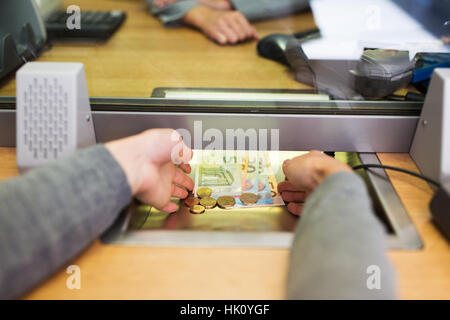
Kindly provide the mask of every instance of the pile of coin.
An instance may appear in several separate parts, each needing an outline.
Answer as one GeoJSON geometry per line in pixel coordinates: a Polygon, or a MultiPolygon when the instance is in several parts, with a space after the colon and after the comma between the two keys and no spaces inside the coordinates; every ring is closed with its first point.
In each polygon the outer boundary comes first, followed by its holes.
{"type": "MultiPolygon", "coordinates": [[[[197,190],[197,197],[191,195],[187,197],[184,201],[185,205],[190,208],[190,212],[194,214],[201,214],[205,212],[205,209],[213,209],[217,205],[223,209],[228,209],[234,207],[236,203],[234,197],[230,196],[220,196],[217,200],[211,197],[212,193],[211,189],[206,187],[202,187],[197,190]]],[[[253,193],[243,193],[240,197],[240,199],[244,205],[252,205],[256,203],[258,199],[257,195],[253,193]]]]}
{"type": "Polygon", "coordinates": [[[206,187],[202,187],[197,190],[197,197],[192,195],[187,197],[184,201],[185,205],[190,208],[190,212],[194,214],[201,214],[205,212],[205,209],[211,209],[215,207],[217,203],[215,199],[211,197],[212,193],[211,189],[206,187]]]}

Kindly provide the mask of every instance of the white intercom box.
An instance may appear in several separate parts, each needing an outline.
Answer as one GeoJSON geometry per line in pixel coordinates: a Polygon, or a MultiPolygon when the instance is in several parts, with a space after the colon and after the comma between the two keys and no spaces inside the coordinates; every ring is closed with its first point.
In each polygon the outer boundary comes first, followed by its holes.
{"type": "Polygon", "coordinates": [[[95,144],[95,136],[83,63],[28,62],[16,74],[17,87],[16,98],[16,134],[17,162],[19,169],[23,171],[39,165],[45,164],[70,154],[79,149],[95,144]]]}
{"type": "Polygon", "coordinates": [[[434,70],[418,124],[412,144],[410,154],[422,172],[424,174],[438,181],[442,182],[450,178],[450,69],[446,68],[439,68],[434,70]]]}

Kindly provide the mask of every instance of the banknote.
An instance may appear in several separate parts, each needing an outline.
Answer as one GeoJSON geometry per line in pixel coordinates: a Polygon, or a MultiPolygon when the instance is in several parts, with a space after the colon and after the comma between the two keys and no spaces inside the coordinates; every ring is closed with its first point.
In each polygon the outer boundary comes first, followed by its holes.
{"type": "Polygon", "coordinates": [[[277,182],[272,170],[269,156],[267,151],[226,151],[204,150],[197,154],[195,172],[195,193],[198,188],[207,187],[212,190],[212,197],[217,198],[223,195],[233,196],[236,201],[235,207],[247,207],[278,206],[285,205],[277,190],[277,182]],[[239,198],[243,192],[253,193],[259,196],[256,204],[252,205],[244,205],[239,198]]]}
{"type": "Polygon", "coordinates": [[[195,192],[198,188],[207,187],[212,190],[212,197],[217,198],[222,195],[239,196],[242,192],[242,179],[243,157],[240,153],[225,151],[224,152],[213,150],[203,150],[198,160],[195,171],[195,192]]]}
{"type": "MultiPolygon", "coordinates": [[[[271,195],[269,183],[268,178],[264,171],[264,159],[261,153],[254,151],[247,154],[244,159],[246,165],[243,166],[242,183],[242,192],[251,193],[258,195],[258,200],[257,204],[269,204],[273,203],[271,195]]],[[[239,206],[244,205],[238,198],[235,205],[239,206]]]]}
{"type": "Polygon", "coordinates": [[[270,161],[269,153],[267,151],[263,153],[265,166],[265,172],[267,173],[267,177],[271,195],[271,197],[273,201],[272,205],[275,206],[281,206],[285,205],[284,201],[283,201],[281,196],[278,191],[278,184],[274,173],[270,161]]]}
{"type": "Polygon", "coordinates": [[[258,195],[258,200],[256,204],[252,205],[244,205],[239,198],[236,198],[236,207],[250,207],[273,206],[282,206],[284,203],[277,191],[277,182],[272,170],[269,156],[267,151],[256,151],[248,153],[246,161],[247,165],[243,167],[242,182],[243,180],[242,188],[243,192],[250,192],[258,195]],[[247,172],[243,172],[245,168],[247,172]]]}

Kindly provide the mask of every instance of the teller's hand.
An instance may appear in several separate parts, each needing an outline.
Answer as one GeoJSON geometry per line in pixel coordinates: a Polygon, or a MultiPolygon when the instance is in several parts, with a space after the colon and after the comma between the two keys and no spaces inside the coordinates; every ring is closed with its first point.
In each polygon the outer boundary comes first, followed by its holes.
{"type": "Polygon", "coordinates": [[[352,172],[352,169],[347,165],[319,151],[312,151],[307,154],[287,160],[283,164],[283,171],[286,177],[287,181],[281,182],[278,186],[278,191],[281,195],[284,201],[289,202],[287,207],[290,212],[296,215],[301,215],[303,208],[302,204],[307,198],[309,194],[329,176],[335,173],[343,171],[348,171],[352,172]]]}

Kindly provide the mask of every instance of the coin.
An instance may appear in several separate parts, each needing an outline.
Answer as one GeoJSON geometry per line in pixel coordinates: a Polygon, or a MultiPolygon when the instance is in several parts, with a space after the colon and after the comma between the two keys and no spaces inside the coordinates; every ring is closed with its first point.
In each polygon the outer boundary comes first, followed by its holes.
{"type": "Polygon", "coordinates": [[[199,198],[210,197],[212,193],[212,190],[210,188],[204,187],[202,187],[197,190],[197,195],[199,198]]]}
{"type": "Polygon", "coordinates": [[[188,207],[193,207],[194,205],[198,205],[200,202],[198,198],[193,196],[191,196],[187,197],[184,201],[184,204],[188,207]]]}
{"type": "Polygon", "coordinates": [[[241,193],[240,200],[246,205],[251,205],[256,203],[258,199],[258,197],[256,194],[252,193],[243,193],[242,195],[241,193]]]}
{"type": "Polygon", "coordinates": [[[225,209],[233,207],[235,204],[235,199],[231,196],[221,196],[217,199],[217,203],[219,207],[225,209]]]}
{"type": "Polygon", "coordinates": [[[214,198],[210,197],[205,197],[201,199],[200,200],[200,205],[204,206],[207,209],[211,209],[215,207],[217,202],[216,201],[214,198]]]}
{"type": "Polygon", "coordinates": [[[191,213],[196,214],[200,214],[204,213],[205,209],[206,208],[201,205],[194,205],[194,206],[190,208],[191,213]]]}

